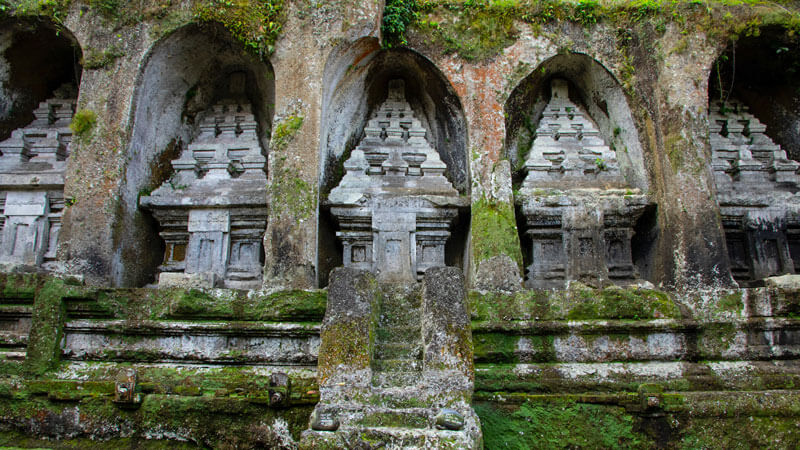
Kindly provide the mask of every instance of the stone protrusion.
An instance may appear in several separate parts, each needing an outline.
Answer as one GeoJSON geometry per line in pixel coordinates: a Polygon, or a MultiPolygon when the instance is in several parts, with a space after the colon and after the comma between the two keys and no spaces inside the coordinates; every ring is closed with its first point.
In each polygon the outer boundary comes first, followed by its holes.
{"type": "Polygon", "coordinates": [[[34,112],[35,119],[27,126],[13,131],[11,137],[0,143],[0,199],[2,234],[2,243],[0,247],[0,262],[41,267],[54,270],[64,202],[64,176],[72,134],[69,126],[76,109],[76,98],[59,98],[75,95],[63,87],[56,91],[57,97],[42,102],[34,112]]]}
{"type": "Polygon", "coordinates": [[[562,288],[568,280],[578,280],[591,284],[615,283],[622,284],[635,284],[639,282],[632,255],[631,241],[635,224],[648,206],[648,199],[637,189],[626,186],[618,165],[615,152],[606,145],[597,128],[583,110],[569,99],[567,81],[554,78],[551,85],[551,98],[536,131],[536,136],[525,164],[527,174],[517,199],[525,218],[525,234],[531,244],[526,285],[532,288],[562,288]]]}
{"type": "Polygon", "coordinates": [[[229,97],[212,106],[199,121],[197,136],[183,149],[179,158],[172,161],[175,174],[151,194],[140,199],[140,204],[151,211],[159,223],[161,237],[165,243],[164,261],[159,267],[159,286],[183,286],[190,282],[198,282],[194,287],[213,287],[218,284],[230,288],[257,288],[261,286],[263,259],[262,240],[267,220],[266,158],[256,132],[256,122],[250,106],[242,97],[239,87],[244,82],[243,74],[235,73],[231,75],[229,97]]]}
{"type": "Polygon", "coordinates": [[[445,245],[450,235],[450,227],[458,213],[458,208],[469,204],[459,194],[444,174],[447,167],[426,138],[426,131],[405,99],[403,80],[394,80],[389,83],[389,92],[387,98],[364,129],[365,136],[344,164],[346,174],[329,195],[327,204],[339,224],[337,235],[343,245],[343,265],[373,271],[383,281],[410,281],[419,279],[427,268],[445,266],[445,245]]]}

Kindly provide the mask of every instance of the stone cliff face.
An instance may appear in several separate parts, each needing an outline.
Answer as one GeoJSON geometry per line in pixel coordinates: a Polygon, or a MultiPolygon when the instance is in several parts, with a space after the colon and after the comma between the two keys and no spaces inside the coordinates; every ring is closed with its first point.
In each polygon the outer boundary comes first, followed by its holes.
{"type": "Polygon", "coordinates": [[[797,438],[796,373],[800,255],[798,172],[800,157],[800,7],[794,2],[741,5],[724,2],[419,2],[192,1],[0,1],[0,265],[4,287],[0,302],[0,398],[0,443],[21,437],[85,439],[178,439],[208,446],[296,446],[306,428],[304,446],[380,442],[401,446],[489,446],[509,437],[521,448],[547,441],[547,446],[669,446],[681,441],[725,447],[726,423],[736,430],[749,415],[750,445],[790,446],[797,438]],[[731,418],[709,406],[723,400],[746,412],[731,418]],[[606,436],[575,426],[597,415],[606,436]],[[154,417],[160,407],[176,411],[161,424],[154,417]],[[574,429],[574,437],[556,439],[558,426],[574,429]],[[750,391],[773,402],[763,407],[750,391]]]}

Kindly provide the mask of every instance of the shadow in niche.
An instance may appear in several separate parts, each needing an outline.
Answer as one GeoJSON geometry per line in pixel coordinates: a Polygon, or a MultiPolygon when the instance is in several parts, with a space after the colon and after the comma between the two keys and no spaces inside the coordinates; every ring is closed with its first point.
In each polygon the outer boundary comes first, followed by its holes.
{"type": "Polygon", "coordinates": [[[0,27],[8,31],[7,35],[12,41],[3,54],[3,59],[9,69],[4,78],[0,78],[2,85],[2,95],[0,95],[0,140],[6,140],[13,130],[29,124],[34,118],[33,110],[43,101],[53,97],[56,90],[66,85],[76,99],[82,71],[81,65],[82,51],[74,36],[66,29],[45,21],[5,21],[0,27]]]}
{"type": "Polygon", "coordinates": [[[158,266],[164,261],[164,242],[159,236],[159,228],[149,211],[139,209],[138,200],[141,195],[147,195],[169,179],[173,173],[172,161],[179,157],[182,150],[198,136],[198,117],[227,95],[230,74],[243,72],[245,87],[244,95],[251,105],[256,122],[256,133],[265,156],[268,148],[274,104],[274,76],[270,63],[250,54],[220,24],[205,24],[184,26],[158,42],[149,53],[137,80],[135,99],[134,126],[129,150],[130,162],[126,171],[126,183],[123,193],[122,235],[117,241],[121,247],[115,262],[115,284],[125,286],[139,286],[154,281],[158,266]]]}
{"type": "MultiPolygon", "coordinates": [[[[381,50],[377,43],[364,38],[347,48],[334,51],[326,66],[324,86],[326,86],[321,145],[320,216],[318,227],[318,282],[321,287],[326,285],[329,271],[342,264],[342,245],[336,237],[337,223],[325,205],[328,194],[340,181],[344,173],[343,164],[364,136],[364,128],[367,121],[387,98],[389,81],[397,79],[404,81],[406,98],[415,115],[427,132],[426,137],[447,167],[445,175],[463,197],[469,194],[466,123],[459,99],[441,72],[429,61],[417,53],[407,49],[381,50]]],[[[462,211],[446,245],[445,260],[447,264],[463,268],[469,221],[468,212],[462,211]]]]}

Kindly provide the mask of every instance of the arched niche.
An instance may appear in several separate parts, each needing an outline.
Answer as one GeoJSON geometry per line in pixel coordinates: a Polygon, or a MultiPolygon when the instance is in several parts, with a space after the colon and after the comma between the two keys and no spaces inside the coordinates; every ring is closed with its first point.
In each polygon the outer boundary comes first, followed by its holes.
{"type": "Polygon", "coordinates": [[[655,229],[655,206],[647,201],[648,182],[641,143],[624,91],[612,74],[598,62],[585,54],[569,53],[555,55],[535,69],[514,88],[505,105],[506,121],[506,156],[512,164],[517,207],[517,217],[525,265],[528,269],[526,285],[535,288],[556,288],[571,280],[605,283],[629,284],[651,279],[652,234],[655,229]],[[560,172],[558,156],[548,156],[547,146],[559,147],[563,142],[559,138],[567,128],[574,134],[575,146],[597,150],[597,157],[564,154],[566,160],[560,172]],[[526,167],[537,134],[550,136],[551,143],[542,145],[537,161],[526,167]],[[562,201],[554,203],[547,200],[547,190],[555,189],[562,201]],[[594,197],[581,190],[588,188],[603,190],[601,197],[594,197]],[[560,113],[545,110],[548,105],[560,113]],[[559,124],[567,116],[569,124],[559,124]]]}
{"type": "Polygon", "coordinates": [[[564,79],[568,81],[570,99],[585,110],[598,127],[605,141],[616,153],[625,181],[634,187],[647,191],[648,183],[644,167],[643,150],[624,91],[613,75],[597,61],[587,55],[579,53],[557,54],[543,62],[515,87],[505,104],[506,120],[506,154],[515,169],[516,182],[521,182],[520,171],[533,140],[533,133],[540,120],[545,106],[550,99],[550,83],[552,79],[564,79]]]}
{"type": "MultiPolygon", "coordinates": [[[[324,205],[328,195],[341,180],[344,173],[343,165],[352,151],[365,136],[364,129],[368,121],[387,98],[391,80],[402,80],[405,87],[405,96],[415,115],[427,132],[426,138],[446,165],[445,175],[461,196],[468,196],[470,183],[467,159],[467,126],[461,102],[447,79],[433,63],[420,54],[409,49],[382,49],[375,38],[365,38],[335,49],[327,61],[324,74],[323,112],[322,133],[320,143],[320,206],[318,233],[318,281],[320,286],[326,285],[329,271],[342,264],[342,248],[336,237],[336,224],[324,205]]],[[[463,267],[469,226],[469,211],[461,211],[451,230],[451,235],[447,242],[446,265],[463,267]]]]}
{"type": "Polygon", "coordinates": [[[72,33],[62,26],[58,26],[46,20],[24,20],[0,22],[0,52],[2,60],[0,67],[0,141],[8,138],[13,130],[25,126],[34,120],[33,112],[41,102],[53,97],[56,93],[77,98],[82,70],[81,66],[82,52],[79,44],[72,33]]]}
{"type": "Polygon", "coordinates": [[[764,278],[800,271],[800,204],[795,197],[800,188],[800,95],[797,82],[800,71],[800,38],[779,26],[763,27],[758,36],[746,36],[730,42],[711,66],[709,73],[709,136],[716,189],[732,276],[742,286],[762,286],[764,278]]]}
{"type": "Polygon", "coordinates": [[[219,24],[192,24],[179,29],[156,43],[144,60],[135,86],[133,129],[130,142],[122,201],[124,226],[118,227],[119,233],[115,258],[114,283],[122,286],[139,285],[154,281],[156,269],[164,257],[164,241],[159,237],[157,225],[149,213],[139,207],[139,197],[149,194],[173,175],[172,161],[180,157],[182,151],[200,132],[198,123],[209,108],[228,93],[228,85],[231,74],[244,74],[246,99],[250,102],[257,125],[257,134],[264,152],[268,147],[274,104],[274,74],[270,63],[252,55],[219,24]]]}

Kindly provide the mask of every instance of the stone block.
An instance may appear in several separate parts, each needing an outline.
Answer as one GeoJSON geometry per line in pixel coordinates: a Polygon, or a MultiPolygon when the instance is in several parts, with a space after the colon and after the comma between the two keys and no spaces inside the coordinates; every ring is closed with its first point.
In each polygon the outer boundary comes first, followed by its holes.
{"type": "Polygon", "coordinates": [[[373,275],[369,271],[347,268],[338,268],[331,271],[328,293],[328,301],[321,332],[320,354],[318,364],[318,377],[323,398],[326,392],[324,388],[333,387],[340,383],[346,383],[348,388],[364,388],[369,385],[371,378],[370,364],[373,352],[375,329],[375,310],[377,286],[373,275]]]}
{"type": "Polygon", "coordinates": [[[423,280],[422,309],[423,361],[423,375],[431,381],[446,382],[449,388],[445,392],[471,391],[474,374],[472,339],[470,320],[466,310],[466,294],[464,277],[460,269],[449,267],[438,267],[427,270],[423,280]]]}
{"type": "Polygon", "coordinates": [[[192,288],[213,288],[218,286],[219,282],[218,276],[212,272],[189,273],[171,272],[163,272],[159,274],[158,283],[160,287],[189,289],[192,288]]]}

